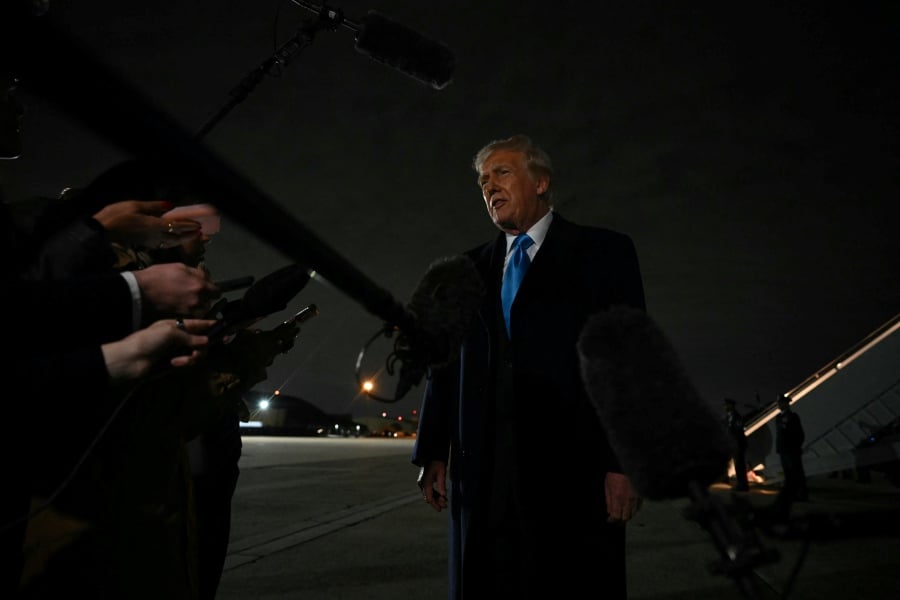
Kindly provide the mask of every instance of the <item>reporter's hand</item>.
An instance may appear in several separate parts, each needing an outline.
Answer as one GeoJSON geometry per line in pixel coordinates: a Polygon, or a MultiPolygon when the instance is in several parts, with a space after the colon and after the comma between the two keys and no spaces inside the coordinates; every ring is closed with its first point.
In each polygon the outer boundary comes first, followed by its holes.
{"type": "Polygon", "coordinates": [[[203,355],[209,341],[207,336],[201,334],[214,324],[216,320],[187,319],[183,321],[171,319],[157,321],[143,329],[137,331],[118,341],[102,345],[101,348],[110,378],[112,384],[137,379],[146,375],[158,365],[166,363],[174,367],[185,367],[196,363],[203,355]]]}
{"type": "Polygon", "coordinates": [[[205,270],[198,267],[190,267],[182,263],[160,263],[132,272],[137,280],[144,300],[151,313],[166,316],[180,315],[201,318],[207,315],[211,308],[212,301],[219,297],[221,293],[205,270]]]}
{"type": "Polygon", "coordinates": [[[110,241],[128,245],[136,245],[150,249],[175,247],[200,235],[201,223],[191,220],[166,220],[160,216],[172,208],[172,203],[167,201],[148,201],[126,200],[107,205],[93,216],[104,228],[110,241]]]}

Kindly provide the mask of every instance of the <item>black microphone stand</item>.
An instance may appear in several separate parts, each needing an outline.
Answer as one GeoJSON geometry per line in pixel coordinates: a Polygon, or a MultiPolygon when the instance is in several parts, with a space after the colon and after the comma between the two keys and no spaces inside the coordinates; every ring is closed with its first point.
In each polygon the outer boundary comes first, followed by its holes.
{"type": "MultiPolygon", "coordinates": [[[[341,25],[354,27],[344,17],[341,11],[323,6],[317,9],[317,16],[310,20],[303,20],[296,34],[277,49],[273,55],[265,60],[258,66],[247,74],[230,92],[230,98],[222,108],[201,127],[196,136],[199,140],[203,138],[226,116],[239,104],[248,98],[250,94],[262,81],[265,76],[270,75],[274,76],[296,58],[302,50],[312,44],[317,33],[323,29],[335,30],[341,25]]],[[[311,9],[308,5],[300,4],[306,8],[311,9]]]]}
{"type": "Polygon", "coordinates": [[[753,570],[756,566],[779,561],[779,555],[776,550],[764,548],[756,534],[752,508],[748,501],[735,497],[735,509],[730,509],[719,499],[710,494],[706,488],[695,481],[690,481],[688,487],[688,493],[692,505],[685,510],[686,518],[698,522],[711,536],[714,544],[720,555],[720,559],[709,566],[712,572],[725,575],[733,579],[743,596],[749,600],[758,600],[762,598],[753,570]]]}

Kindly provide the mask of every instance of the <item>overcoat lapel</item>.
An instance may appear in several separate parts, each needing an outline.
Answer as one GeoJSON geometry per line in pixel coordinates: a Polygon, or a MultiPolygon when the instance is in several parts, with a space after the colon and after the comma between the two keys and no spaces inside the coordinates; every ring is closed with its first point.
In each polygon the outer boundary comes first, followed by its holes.
{"type": "Polygon", "coordinates": [[[568,250],[569,245],[566,238],[565,231],[567,224],[560,215],[554,214],[544,241],[541,246],[524,277],[517,293],[517,301],[520,295],[525,299],[530,295],[529,290],[539,289],[548,284],[551,278],[558,277],[559,273],[565,270],[565,266],[570,254],[568,250]]]}
{"type": "Polygon", "coordinates": [[[482,254],[477,262],[485,283],[485,293],[481,309],[481,317],[489,327],[493,327],[497,319],[503,263],[505,258],[506,245],[505,240],[505,234],[500,233],[494,242],[485,246],[482,254]]]}

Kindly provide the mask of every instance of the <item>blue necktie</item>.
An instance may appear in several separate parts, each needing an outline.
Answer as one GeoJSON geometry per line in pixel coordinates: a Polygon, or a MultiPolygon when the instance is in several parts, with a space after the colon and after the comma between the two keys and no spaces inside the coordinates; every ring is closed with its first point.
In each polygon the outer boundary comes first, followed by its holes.
{"type": "Polygon", "coordinates": [[[510,310],[518,289],[530,264],[530,259],[526,250],[535,242],[526,234],[520,234],[513,242],[510,256],[503,279],[501,290],[502,309],[508,335],[510,335],[510,310]]]}

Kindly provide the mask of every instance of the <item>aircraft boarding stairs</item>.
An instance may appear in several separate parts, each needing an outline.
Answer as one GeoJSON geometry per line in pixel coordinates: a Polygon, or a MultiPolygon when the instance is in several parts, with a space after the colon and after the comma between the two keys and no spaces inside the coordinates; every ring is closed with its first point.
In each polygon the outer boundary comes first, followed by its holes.
{"type": "MultiPolygon", "coordinates": [[[[900,313],[794,388],[784,394],[791,399],[792,408],[801,418],[805,434],[803,461],[807,476],[889,463],[900,460],[900,313]]],[[[747,459],[756,474],[769,483],[783,478],[778,455],[774,452],[774,420],[779,411],[774,399],[756,414],[748,416],[745,430],[748,440],[747,459]]]]}

